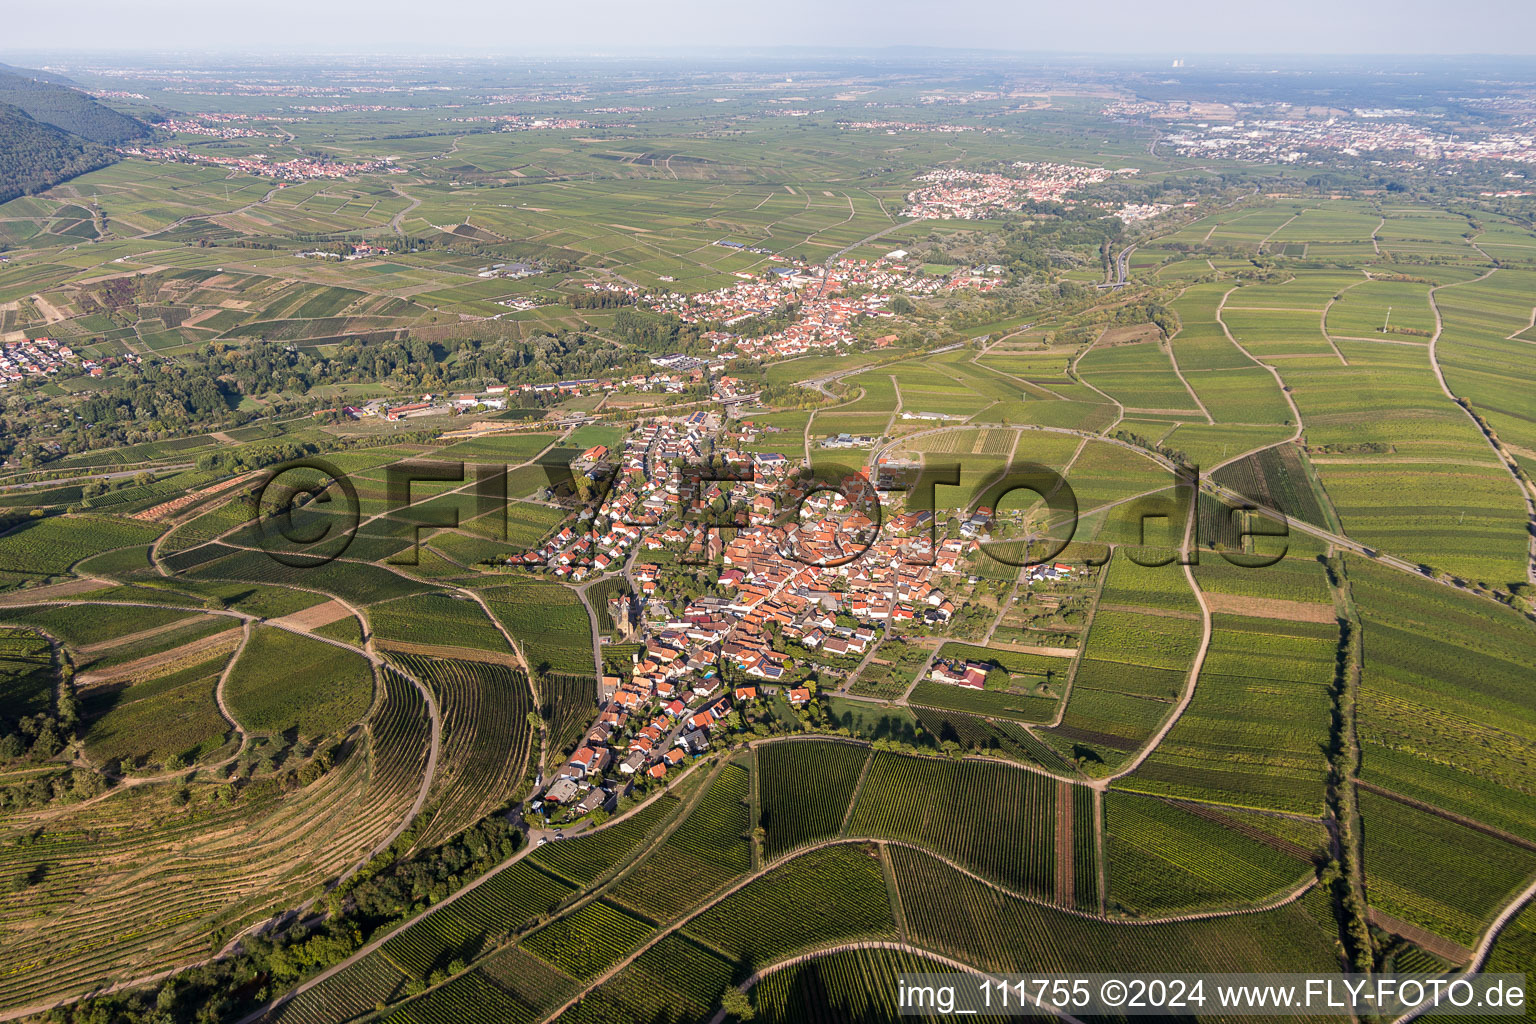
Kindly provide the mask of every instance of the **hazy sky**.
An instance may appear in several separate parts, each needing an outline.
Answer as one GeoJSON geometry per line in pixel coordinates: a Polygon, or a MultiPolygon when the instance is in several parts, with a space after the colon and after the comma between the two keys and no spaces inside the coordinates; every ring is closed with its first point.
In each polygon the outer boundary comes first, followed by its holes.
{"type": "Polygon", "coordinates": [[[800,45],[850,47],[913,45],[1041,51],[1142,53],[1173,56],[1195,53],[1469,53],[1536,54],[1536,0],[1120,0],[686,0],[581,0],[567,4],[510,0],[263,0],[72,0],[63,7],[31,0],[0,0],[0,53],[70,50],[231,51],[462,53],[594,52],[636,49],[800,45]]]}

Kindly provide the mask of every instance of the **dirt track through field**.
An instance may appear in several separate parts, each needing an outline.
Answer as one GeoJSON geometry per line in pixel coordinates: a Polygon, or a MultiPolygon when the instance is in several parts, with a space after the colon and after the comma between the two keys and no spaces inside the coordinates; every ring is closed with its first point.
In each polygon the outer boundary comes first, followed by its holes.
{"type": "Polygon", "coordinates": [[[1457,943],[1404,921],[1373,907],[1368,910],[1368,919],[1372,925],[1402,936],[1429,952],[1455,964],[1464,963],[1471,955],[1471,951],[1457,943]]]}
{"type": "Polygon", "coordinates": [[[340,602],[333,600],[318,604],[272,621],[273,625],[307,632],[352,616],[352,611],[340,602]]]}
{"type": "Polygon", "coordinates": [[[49,586],[23,589],[0,596],[0,607],[17,607],[74,596],[103,588],[110,585],[107,581],[91,578],[84,578],[49,586]]]}
{"type": "Polygon", "coordinates": [[[76,647],[75,650],[82,655],[93,655],[115,647],[129,645],[159,635],[176,630],[203,620],[203,616],[192,614],[174,621],[110,639],[76,647]]]}
{"type": "Polygon", "coordinates": [[[239,640],[242,630],[236,627],[160,653],[150,655],[95,672],[87,672],[76,677],[76,685],[87,686],[126,679],[197,656],[209,657],[221,647],[233,647],[239,640]]]}
{"type": "Polygon", "coordinates": [[[1074,849],[1074,814],[1073,785],[1064,779],[1057,782],[1055,826],[1055,875],[1054,882],[1055,902],[1063,906],[1072,906],[1074,902],[1075,876],[1074,849]]]}
{"type": "Polygon", "coordinates": [[[1052,647],[1010,643],[993,640],[987,646],[991,648],[1006,651],[1069,659],[1077,655],[1077,650],[1073,648],[1052,647]]]}
{"type": "Polygon", "coordinates": [[[1206,598],[1212,612],[1217,613],[1300,622],[1329,623],[1336,621],[1336,614],[1332,605],[1277,599],[1268,599],[1207,592],[1206,598]]]}
{"type": "Polygon", "coordinates": [[[439,645],[422,644],[375,638],[375,644],[382,649],[398,653],[460,660],[509,666],[515,668],[523,667],[511,652],[501,653],[485,650],[439,645]]]}

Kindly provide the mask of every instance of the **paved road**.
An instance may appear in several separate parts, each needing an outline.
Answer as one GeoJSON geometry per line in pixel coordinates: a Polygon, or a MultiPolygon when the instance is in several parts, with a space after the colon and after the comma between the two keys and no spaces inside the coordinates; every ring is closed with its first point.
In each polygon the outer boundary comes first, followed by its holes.
{"type": "Polygon", "coordinates": [[[413,211],[421,204],[422,199],[409,196],[398,188],[391,188],[394,193],[409,200],[409,205],[394,215],[389,224],[390,231],[396,234],[402,234],[402,226],[404,218],[413,211]]]}
{"type": "Polygon", "coordinates": [[[1117,280],[1113,282],[1106,282],[1096,286],[1101,289],[1117,289],[1125,287],[1129,283],[1128,260],[1136,248],[1134,244],[1121,250],[1116,259],[1117,280]]]}

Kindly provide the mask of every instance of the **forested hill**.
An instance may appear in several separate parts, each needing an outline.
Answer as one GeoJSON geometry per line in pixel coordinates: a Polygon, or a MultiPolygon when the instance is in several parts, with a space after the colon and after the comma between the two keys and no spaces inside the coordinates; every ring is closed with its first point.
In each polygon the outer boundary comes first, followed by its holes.
{"type": "Polygon", "coordinates": [[[67,86],[35,78],[23,69],[0,70],[0,104],[10,104],[23,110],[36,121],[57,127],[91,142],[109,145],[120,143],[143,136],[147,132],[143,124],[98,102],[94,98],[67,86]]]}
{"type": "Polygon", "coordinates": [[[66,77],[52,72],[36,69],[20,67],[0,62],[0,73],[11,73],[43,82],[71,86],[75,84],[66,77]]]}
{"type": "Polygon", "coordinates": [[[0,102],[0,203],[41,190],[59,182],[110,163],[117,157],[110,150],[83,140],[54,126],[37,121],[17,106],[0,102]]]}

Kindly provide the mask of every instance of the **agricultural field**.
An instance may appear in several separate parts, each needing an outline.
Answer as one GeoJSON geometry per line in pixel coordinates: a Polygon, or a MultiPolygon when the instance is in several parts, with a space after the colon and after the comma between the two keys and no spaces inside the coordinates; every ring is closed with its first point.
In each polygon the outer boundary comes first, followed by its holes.
{"type": "Polygon", "coordinates": [[[1259,288],[1241,290],[1229,295],[1221,310],[1221,320],[1238,346],[1261,363],[1290,360],[1295,357],[1313,357],[1326,358],[1334,355],[1335,351],[1329,339],[1321,330],[1322,310],[1265,307],[1255,304],[1267,300],[1251,294],[1259,288]]]}
{"type": "Polygon", "coordinates": [[[806,844],[840,835],[848,807],[870,759],[870,750],[862,744],[796,741],[763,744],[757,751],[760,808],[758,824],[765,831],[764,854],[770,860],[806,844]]]}
{"type": "Polygon", "coordinates": [[[1530,448],[1536,440],[1536,420],[1526,399],[1535,380],[1529,365],[1529,342],[1536,333],[1531,330],[1533,307],[1531,296],[1536,277],[1528,270],[1501,269],[1484,279],[1448,285],[1434,291],[1433,302],[1444,319],[1444,332],[1434,352],[1452,394],[1466,401],[1474,412],[1484,418],[1504,443],[1530,448]]]}
{"type": "Polygon", "coordinates": [[[535,672],[590,673],[594,671],[591,625],[585,609],[574,593],[556,584],[524,581],[515,586],[491,587],[479,592],[502,625],[517,643],[530,669],[535,672]]]}
{"type": "Polygon", "coordinates": [[[1484,969],[1490,972],[1514,972],[1528,966],[1536,955],[1536,913],[1528,906],[1511,920],[1494,944],[1484,969]]]}
{"type": "Polygon", "coordinates": [[[1421,282],[1388,280],[1368,280],[1350,287],[1328,310],[1325,326],[1330,336],[1384,340],[1400,340],[1427,339],[1434,331],[1434,318],[1429,299],[1429,286],[1421,282]]]}
{"type": "MultiPolygon", "coordinates": [[[[901,974],[952,973],[952,965],[904,950],[881,948],[860,948],[847,951],[834,952],[790,964],[764,977],[750,990],[755,1019],[778,1024],[794,1021],[852,1021],[896,1019],[902,1012],[896,995],[888,980],[901,974]]],[[[1005,1018],[982,1014],[967,1018],[988,1024],[1005,1018]]]]}
{"type": "Polygon", "coordinates": [[[84,559],[110,550],[144,544],[156,537],[160,530],[150,525],[105,516],[62,516],[45,518],[23,523],[0,535],[0,586],[14,586],[20,583],[63,575],[74,565],[84,559]]]}
{"type": "Polygon", "coordinates": [[[105,686],[89,690],[82,704],[88,723],[84,737],[88,755],[102,763],[115,761],[124,768],[153,764],[164,769],[174,758],[184,764],[194,764],[223,747],[231,732],[231,725],[221,714],[214,696],[218,680],[229,659],[228,653],[160,675],[145,674],[126,686],[105,686]]]}
{"type": "Polygon", "coordinates": [[[1470,949],[1495,912],[1536,875],[1536,852],[1367,791],[1360,793],[1360,807],[1364,823],[1366,888],[1372,908],[1470,949]],[[1475,872],[1457,867],[1469,862],[1479,865],[1475,872]]]}
{"type": "Polygon", "coordinates": [[[1072,814],[1058,811],[1056,785],[1044,776],[1000,764],[978,761],[953,762],[876,752],[845,829],[845,834],[911,842],[947,857],[1014,890],[1034,894],[1048,892],[1052,882],[1057,822],[1072,822],[1072,814]]]}
{"type": "Polygon", "coordinates": [[[1138,916],[1257,902],[1312,879],[1312,865],[1295,850],[1228,827],[1197,811],[1156,799],[1112,792],[1105,799],[1105,849],[1108,905],[1117,912],[1138,916]]]}
{"type": "Polygon", "coordinates": [[[1513,481],[1497,463],[1478,461],[1454,465],[1388,467],[1391,462],[1329,462],[1317,462],[1320,478],[1346,532],[1359,541],[1459,577],[1498,586],[1517,584],[1528,564],[1528,544],[1519,532],[1526,517],[1513,481]],[[1439,497],[1448,491],[1458,496],[1455,508],[1443,506],[1439,497]]]}
{"type": "Polygon", "coordinates": [[[1361,617],[1363,656],[1358,715],[1362,754],[1361,777],[1364,782],[1535,841],[1536,823],[1528,797],[1535,770],[1528,752],[1536,727],[1520,681],[1529,678],[1534,664],[1528,623],[1513,611],[1347,557],[1348,580],[1361,617]]]}
{"type": "Polygon", "coordinates": [[[589,903],[534,932],[523,941],[520,948],[566,974],[579,979],[590,980],[640,945],[652,930],[649,923],[615,905],[600,900],[589,903]]]}
{"type": "Polygon", "coordinates": [[[691,920],[684,926],[683,933],[729,955],[735,962],[768,963],[805,948],[832,942],[891,937],[896,933],[892,905],[887,889],[880,848],[868,843],[846,843],[810,851],[748,883],[691,920]],[[739,926],[745,917],[754,923],[748,930],[739,926]]]}
{"type": "Polygon", "coordinates": [[[247,730],[278,735],[291,730],[305,737],[333,736],[364,716],[374,700],[374,674],[367,660],[345,648],[271,627],[255,627],[238,656],[225,688],[230,709],[237,723],[247,730]]]}
{"type": "Polygon", "coordinates": [[[1212,479],[1229,488],[1258,505],[1317,526],[1330,526],[1318,497],[1319,487],[1314,482],[1317,472],[1306,464],[1303,452],[1291,443],[1266,448],[1222,467],[1212,474],[1212,479]]]}
{"type": "Polygon", "coordinates": [[[30,629],[0,627],[0,685],[7,719],[13,720],[27,714],[46,713],[54,708],[56,688],[53,650],[46,637],[30,629]]]}
{"type": "Polygon", "coordinates": [[[606,828],[537,849],[529,857],[530,862],[575,886],[586,886],[627,863],[626,858],[682,808],[681,801],[670,792],[637,812],[606,828]]]}
{"type": "MultiPolygon", "coordinates": [[[[5,609],[5,620],[35,626],[72,648],[74,665],[82,668],[91,665],[93,657],[122,645],[145,639],[156,632],[174,632],[180,627],[206,622],[210,617],[180,609],[103,604],[91,607],[89,615],[82,615],[81,609],[65,606],[18,607],[5,609]]],[[[226,629],[231,623],[227,620],[220,620],[226,629]]]]}
{"type": "MultiPolygon", "coordinates": [[[[631,1020],[703,1019],[710,1017],[724,989],[733,981],[734,967],[718,953],[675,932],[666,936],[640,954],[610,980],[587,994],[561,1018],[597,1024],[604,1021],[631,1020]]],[[[544,999],[540,1002],[552,1008],[555,1000],[544,999]]],[[[527,984],[517,984],[515,988],[519,995],[527,984]]]]}
{"type": "Polygon", "coordinates": [[[1154,326],[1147,324],[1152,336],[1145,341],[1134,335],[1124,341],[1112,339],[1108,333],[1076,364],[1083,379],[1129,409],[1185,412],[1203,419],[1197,401],[1180,379],[1170,358],[1167,346],[1154,326]]]}
{"type": "Polygon", "coordinates": [[[1314,890],[1300,901],[1273,910],[1221,918],[1126,927],[1004,895],[926,853],[893,846],[890,853],[909,937],[923,947],[993,971],[1057,974],[1092,971],[1209,971],[1262,969],[1330,972],[1336,969],[1336,930],[1326,906],[1326,897],[1314,890]]]}
{"type": "Polygon", "coordinates": [[[582,730],[589,722],[596,703],[596,681],[590,673],[537,672],[534,680],[539,712],[548,724],[548,747],[545,751],[547,761],[572,751],[578,743],[582,730]]]}
{"type": "Polygon", "coordinates": [[[464,962],[492,949],[507,936],[522,930],[549,912],[575,891],[571,886],[523,861],[499,872],[436,913],[389,938],[379,949],[378,958],[414,978],[424,978],[456,959],[464,962]]]}
{"type": "Polygon", "coordinates": [[[613,889],[614,900],[652,920],[668,920],[696,902],[700,896],[745,873],[752,867],[750,790],[753,783],[751,770],[731,761],[709,785],[697,806],[651,855],[613,889]],[[688,885],[679,885],[679,879],[688,879],[688,885]]]}
{"type": "Polygon", "coordinates": [[[336,596],[353,603],[367,604],[430,591],[432,587],[379,566],[339,559],[316,565],[288,565],[269,557],[265,552],[210,545],[209,559],[186,571],[185,575],[195,581],[214,580],[243,582],[279,586],[299,587],[336,596]]]}
{"type": "Polygon", "coordinates": [[[1104,505],[1148,492],[1155,493],[1171,488],[1173,484],[1172,474],[1144,455],[1117,445],[1089,442],[1065,475],[1075,494],[1080,513],[1085,514],[1104,505]]]}
{"type": "Polygon", "coordinates": [[[478,603],[467,597],[432,593],[405,597],[371,606],[368,613],[370,625],[375,636],[384,643],[397,642],[405,645],[471,649],[511,657],[511,649],[505,637],[488,618],[478,603]]]}
{"type": "Polygon", "coordinates": [[[921,648],[904,644],[885,644],[879,648],[864,669],[849,685],[849,692],[853,694],[888,699],[900,697],[912,682],[918,670],[928,658],[928,652],[921,648]]]}
{"type": "Polygon", "coordinates": [[[1194,699],[1174,727],[1137,771],[1119,783],[1127,789],[1246,807],[1313,815],[1321,812],[1328,766],[1325,756],[1331,718],[1331,697],[1340,632],[1335,622],[1299,622],[1231,615],[1213,616],[1212,639],[1197,680],[1194,699]]]}
{"type": "Polygon", "coordinates": [[[1083,762],[1087,770],[1098,775],[1119,765],[1147,740],[1170,712],[1186,685],[1201,633],[1199,613],[1179,609],[1180,603],[1188,608],[1188,588],[1175,564],[1155,568],[1115,568],[1112,577],[1126,580],[1102,596],[1079,659],[1062,719],[1048,734],[1048,740],[1066,757],[1083,762]],[[1170,595],[1167,608],[1111,601],[1118,593],[1126,602],[1147,601],[1148,588],[1170,595]]]}
{"type": "Polygon", "coordinates": [[[960,712],[1024,722],[1037,723],[1050,721],[1056,713],[1059,704],[1055,698],[1024,694],[1008,690],[977,690],[924,680],[918,683],[910,695],[909,702],[915,706],[960,712]]]}

